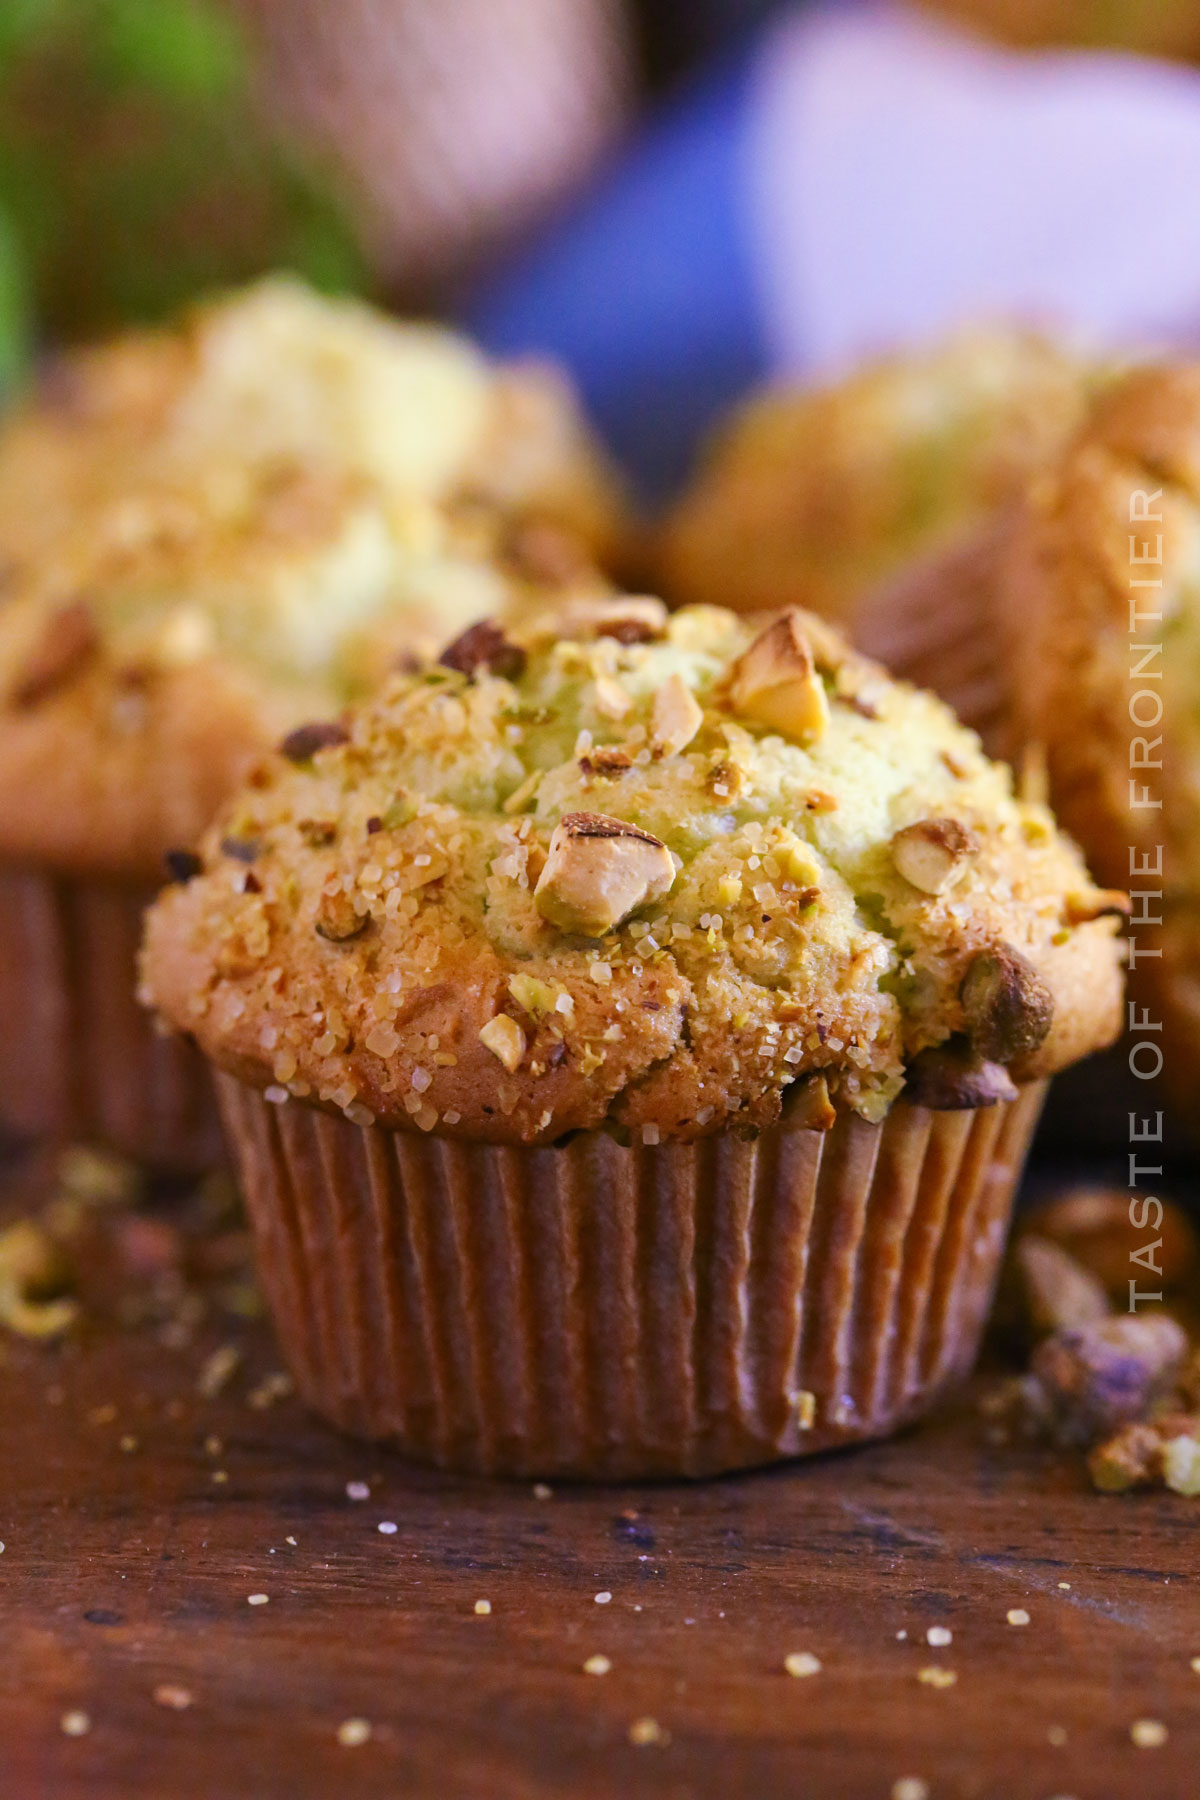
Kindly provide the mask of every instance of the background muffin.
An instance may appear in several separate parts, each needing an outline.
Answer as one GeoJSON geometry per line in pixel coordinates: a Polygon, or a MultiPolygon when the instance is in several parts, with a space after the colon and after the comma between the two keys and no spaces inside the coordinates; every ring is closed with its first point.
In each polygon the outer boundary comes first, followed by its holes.
{"type": "Polygon", "coordinates": [[[694,482],[666,524],[659,547],[659,575],[668,594],[685,602],[734,603],[747,611],[800,603],[852,629],[862,598],[907,566],[968,540],[972,530],[1019,494],[1029,476],[1061,445],[1083,416],[1088,376],[1077,360],[1033,334],[999,328],[955,337],[921,355],[897,356],[868,365],[827,388],[769,391],[750,402],[715,441],[694,482]]]}
{"type": "Polygon", "coordinates": [[[27,400],[8,416],[0,442],[0,552],[18,560],[75,528],[83,510],[163,487],[170,492],[225,469],[268,470],[281,465],[361,477],[389,495],[444,504],[463,499],[493,500],[517,516],[545,517],[569,526],[595,551],[608,547],[622,522],[613,473],[592,439],[563,377],[550,364],[491,364],[465,339],[441,327],[398,322],[357,301],[325,298],[292,278],[274,277],[216,303],[191,309],[173,330],[134,332],[97,348],[73,352],[48,364],[27,400]]]}
{"type": "Polygon", "coordinates": [[[149,1040],[132,1002],[132,957],[144,884],[157,885],[165,851],[193,840],[254,759],[306,716],[335,712],[405,654],[429,646],[484,612],[501,611],[566,582],[599,583],[590,566],[618,512],[614,491],[565,390],[546,373],[493,369],[465,341],[431,328],[396,325],[352,303],[323,301],[295,284],[278,280],[198,314],[177,332],[131,339],[59,364],[0,437],[0,552],[5,558],[5,600],[0,612],[0,891],[7,909],[0,983],[9,1030],[0,1062],[0,1120],[17,1129],[93,1131],[164,1160],[194,1161],[192,1114],[205,1142],[212,1120],[181,1073],[155,1074],[167,1050],[149,1040]]]}
{"type": "Polygon", "coordinates": [[[198,873],[152,909],[144,968],[148,998],[228,1072],[227,1105],[263,1241],[266,1278],[307,1394],[341,1422],[474,1466],[597,1470],[723,1467],[886,1428],[971,1354],[1036,1093],[1029,1086],[1114,1035],[1121,985],[1112,935],[1078,855],[936,700],[892,683],[813,619],[793,611],[760,628],[724,611],[694,608],[670,617],[652,601],[615,598],[462,640],[425,672],[397,678],[355,717],[348,738],[294,763],[278,760],[236,798],[204,840],[198,873]],[[588,1338],[623,1301],[586,1246],[621,1218],[636,1265],[657,1231],[686,1234],[637,1280],[651,1387],[663,1373],[653,1313],[715,1283],[732,1313],[755,1312],[740,1284],[754,1255],[766,1256],[769,1320],[797,1319],[796,1271],[809,1255],[829,1290],[809,1303],[807,1374],[777,1345],[726,1410],[709,1394],[687,1419],[647,1424],[663,1397],[630,1392],[604,1424],[582,1390],[522,1400],[526,1414],[483,1426],[455,1352],[442,1412],[416,1419],[412,1391],[429,1373],[395,1346],[449,1327],[504,1359],[489,1294],[511,1261],[561,1272],[563,1286],[517,1306],[534,1363],[573,1366],[552,1319],[588,1338]],[[402,1279],[397,1244],[468,1199],[459,1273],[426,1265],[402,1279]],[[941,1306],[929,1366],[884,1371],[899,1304],[907,1329],[941,1306]],[[898,1282],[908,1218],[923,1191],[937,1216],[917,1233],[947,1260],[898,1282]],[[329,1271],[316,1323],[307,1260],[334,1230],[352,1294],[329,1271]],[[515,1241],[489,1275],[488,1232],[502,1225],[515,1241]],[[743,1176],[760,1195],[755,1225],[733,1193],[743,1176]],[[788,1396],[799,1383],[820,1413],[803,1424],[788,1396]],[[562,1264],[563,1233],[577,1243],[586,1273],[562,1264]],[[308,1251],[280,1211],[281,1181],[298,1195],[289,1215],[308,1251]],[[861,1254],[863,1309],[851,1319],[861,1254]]]}
{"type": "Polygon", "coordinates": [[[1138,936],[1163,955],[1145,957],[1132,979],[1136,994],[1149,996],[1169,1033],[1164,1074],[1181,1099],[1192,1099],[1200,1050],[1200,591],[1200,366],[1177,364],[1133,372],[1096,402],[1087,426],[1056,468],[1038,483],[1008,545],[1003,594],[1014,741],[1042,747],[1052,801],[1103,882],[1151,891],[1137,909],[1163,926],[1138,936]]]}

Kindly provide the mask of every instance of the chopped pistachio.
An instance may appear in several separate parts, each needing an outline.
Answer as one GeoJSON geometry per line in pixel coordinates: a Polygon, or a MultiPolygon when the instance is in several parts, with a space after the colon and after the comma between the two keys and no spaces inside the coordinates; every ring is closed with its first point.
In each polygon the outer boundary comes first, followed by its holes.
{"type": "Polygon", "coordinates": [[[638,907],[667,894],[675,879],[674,859],[660,840],[628,822],[591,813],[566,814],[552,835],[545,864],[535,890],[535,902],[544,917],[564,931],[595,938],[605,935],[638,907]]]}
{"type": "Polygon", "coordinates": [[[968,861],[979,849],[979,841],[975,834],[956,820],[946,817],[931,817],[897,831],[891,841],[893,862],[899,873],[912,885],[929,894],[940,893],[963,873],[968,861]]]}
{"type": "Polygon", "coordinates": [[[680,674],[675,672],[655,691],[652,706],[651,735],[652,746],[661,754],[669,756],[678,754],[694,739],[703,722],[703,710],[680,674]]]}
{"type": "Polygon", "coordinates": [[[555,1011],[556,1007],[557,991],[547,983],[527,974],[517,974],[509,978],[508,989],[513,998],[522,1009],[533,1018],[540,1019],[555,1011]]]}
{"type": "Polygon", "coordinates": [[[479,1031],[479,1039],[510,1073],[515,1073],[523,1058],[526,1046],[525,1036],[518,1023],[506,1014],[498,1014],[486,1023],[479,1031]]]}
{"type": "Polygon", "coordinates": [[[829,708],[824,686],[816,671],[811,647],[801,627],[800,614],[793,608],[766,628],[735,663],[730,672],[730,696],[736,712],[787,736],[803,740],[821,737],[828,724],[829,708]]]}

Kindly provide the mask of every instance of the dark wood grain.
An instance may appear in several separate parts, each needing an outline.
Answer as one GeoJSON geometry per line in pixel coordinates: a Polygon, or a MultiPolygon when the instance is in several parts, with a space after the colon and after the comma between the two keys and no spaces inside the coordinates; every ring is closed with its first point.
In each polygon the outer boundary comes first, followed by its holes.
{"type": "Polygon", "coordinates": [[[709,1485],[534,1490],[441,1477],[336,1438],[288,1399],[258,1412],[247,1396],[277,1361],[266,1326],[211,1323],[185,1348],[165,1347],[160,1326],[104,1327],[58,1351],[9,1342],[0,1371],[3,1458],[0,1497],[0,1795],[6,1800],[284,1800],[410,1795],[440,1799],[837,1796],[887,1799],[899,1777],[923,1777],[932,1798],[1178,1800],[1196,1791],[1200,1752],[1200,1513],[1169,1494],[1126,1500],[1093,1497],[1069,1458],[990,1445],[969,1402],[892,1444],[709,1485]],[[216,1400],[195,1391],[204,1356],[233,1335],[245,1354],[241,1368],[216,1400]],[[1129,1728],[1140,1717],[1162,1721],[1170,1735],[1160,1749],[1136,1749],[1129,1728]],[[783,1673],[786,1653],[811,1650],[823,1666],[808,1680],[783,1673]],[[350,1716],[371,1721],[371,1741],[343,1748],[336,1730],[350,1716]],[[630,1723],[653,1717],[670,1742],[632,1745],[630,1723]],[[917,1671],[934,1664],[957,1672],[952,1688],[922,1686],[917,1671]],[[162,1683],[191,1692],[186,1711],[154,1702],[162,1683]],[[61,1717],[76,1708],[90,1715],[86,1736],[64,1736],[61,1717]],[[931,1650],[924,1634],[934,1624],[952,1629],[952,1645],[931,1650]],[[612,1659],[608,1675],[582,1672],[593,1652],[612,1659]],[[369,1501],[348,1499],[347,1482],[370,1480],[369,1501]],[[1005,1622],[1011,1607],[1029,1610],[1027,1628],[1005,1622]]]}

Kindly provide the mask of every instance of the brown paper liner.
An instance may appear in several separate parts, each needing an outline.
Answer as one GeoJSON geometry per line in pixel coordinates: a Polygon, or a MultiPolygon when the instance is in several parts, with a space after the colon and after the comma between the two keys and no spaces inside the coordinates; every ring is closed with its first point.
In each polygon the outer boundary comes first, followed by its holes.
{"type": "Polygon", "coordinates": [[[13,1135],[98,1141],[164,1170],[189,1173],[210,1167],[224,1158],[210,1072],[194,1048],[183,1039],[163,1037],[136,998],[136,960],[144,911],[154,889],[134,882],[64,876],[33,867],[0,865],[0,1126],[13,1135]]]}
{"type": "Polygon", "coordinates": [[[261,1270],[281,1340],[303,1397],[337,1426],[448,1468],[522,1476],[619,1477],[698,1475],[763,1463],[886,1433],[924,1411],[943,1387],[970,1369],[993,1290],[1016,1182],[1043,1097],[1043,1085],[1025,1087],[1013,1103],[973,1112],[937,1113],[898,1103],[879,1126],[843,1113],[830,1133],[779,1126],[748,1142],[726,1134],[687,1145],[621,1147],[603,1132],[582,1133],[560,1146],[529,1149],[475,1145],[357,1125],[300,1103],[270,1104],[259,1091],[221,1074],[220,1101],[254,1222],[261,1270]]]}

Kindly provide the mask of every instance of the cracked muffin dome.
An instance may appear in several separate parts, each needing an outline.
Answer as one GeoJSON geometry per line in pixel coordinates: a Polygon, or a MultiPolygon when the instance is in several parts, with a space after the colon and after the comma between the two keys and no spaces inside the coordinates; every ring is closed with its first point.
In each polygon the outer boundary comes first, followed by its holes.
{"type": "Polygon", "coordinates": [[[660,536],[656,569],[666,592],[676,601],[727,604],[751,611],[799,603],[849,628],[864,597],[917,559],[941,554],[1021,494],[1027,479],[1061,447],[1082,419],[1093,373],[1073,356],[1032,333],[1000,327],[961,334],[923,351],[868,363],[839,382],[820,388],[770,390],[751,400],[722,430],[660,536]]]}
{"type": "Polygon", "coordinates": [[[197,312],[175,331],[130,338],[62,362],[0,435],[0,858],[89,873],[157,875],[166,848],[195,838],[250,764],[293,723],[340,707],[375,684],[404,652],[427,653],[469,622],[569,584],[600,585],[590,566],[616,513],[613,491],[565,391],[545,372],[493,368],[467,341],[435,328],[394,323],[356,303],[329,301],[280,279],[197,312]]]}
{"type": "Polygon", "coordinates": [[[485,1141],[534,1144],[603,1124],[651,1143],[770,1124],[793,1088],[805,1123],[830,1123],[838,1106],[878,1118],[901,1091],[938,1108],[985,1106],[1111,1040],[1119,1025],[1120,978],[1112,906],[1043,808],[1013,798],[1009,777],[934,698],[894,683],[814,618],[793,611],[763,622],[704,607],[670,615],[653,599],[581,600],[541,620],[475,627],[421,672],[396,677],[345,726],[314,724],[256,772],[150,912],[143,958],[143,998],[223,1067],[284,1103],[294,1096],[369,1122],[485,1141]]]}

